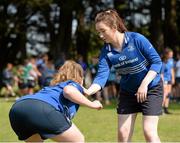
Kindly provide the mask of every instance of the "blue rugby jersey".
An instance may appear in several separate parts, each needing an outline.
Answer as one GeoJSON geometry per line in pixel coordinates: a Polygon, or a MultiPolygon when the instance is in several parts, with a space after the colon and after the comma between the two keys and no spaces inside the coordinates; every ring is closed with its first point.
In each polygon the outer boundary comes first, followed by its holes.
{"type": "Polygon", "coordinates": [[[139,86],[149,70],[153,70],[153,71],[157,72],[157,75],[149,85],[148,87],[150,88],[156,85],[157,85],[160,80],[160,73],[162,65],[162,63],[160,57],[154,48],[148,40],[142,35],[138,33],[132,32],[125,32],[125,36],[123,45],[122,50],[121,52],[116,51],[110,44],[106,43],[101,51],[101,54],[99,60],[99,67],[98,72],[93,82],[94,83],[98,84],[103,88],[105,85],[109,75],[111,66],[112,66],[116,69],[117,73],[121,75],[120,86],[121,89],[127,92],[134,93],[136,93],[139,86]]]}
{"type": "Polygon", "coordinates": [[[170,82],[171,80],[172,82],[172,76],[171,71],[173,67],[174,69],[174,62],[172,58],[171,58],[166,61],[168,62],[163,62],[162,70],[163,78],[164,76],[164,81],[170,82]]]}
{"type": "Polygon", "coordinates": [[[18,102],[22,100],[29,99],[34,99],[38,100],[43,101],[51,105],[61,112],[65,114],[69,119],[72,119],[76,113],[79,107],[79,104],[77,104],[65,98],[63,94],[64,94],[63,91],[64,87],[68,85],[71,85],[75,87],[82,93],[83,93],[83,88],[77,83],[73,81],[69,80],[70,81],[62,82],[54,86],[52,86],[44,87],[43,89],[32,95],[27,95],[22,97],[15,102],[18,102]]]}

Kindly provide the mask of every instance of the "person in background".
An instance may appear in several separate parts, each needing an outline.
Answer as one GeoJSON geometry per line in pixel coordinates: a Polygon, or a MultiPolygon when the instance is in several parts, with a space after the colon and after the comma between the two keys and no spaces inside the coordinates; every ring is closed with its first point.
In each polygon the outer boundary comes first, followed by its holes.
{"type": "Polygon", "coordinates": [[[28,62],[25,68],[26,68],[26,69],[28,73],[27,78],[28,92],[29,94],[33,94],[34,93],[34,89],[37,85],[39,77],[43,76],[42,75],[40,71],[38,69],[36,63],[36,58],[34,57],[30,57],[28,60],[28,62]]]}
{"type": "Polygon", "coordinates": [[[84,73],[85,73],[87,69],[87,65],[85,61],[84,60],[82,55],[79,55],[78,58],[77,62],[81,65],[84,71],[84,73]]]}
{"type": "Polygon", "coordinates": [[[164,113],[166,114],[170,114],[170,112],[168,110],[170,100],[170,96],[173,96],[171,95],[172,93],[172,86],[175,82],[174,64],[173,55],[173,51],[171,49],[167,48],[164,50],[163,59],[163,66],[162,70],[163,78],[164,91],[163,102],[162,107],[163,105],[164,113]]]}
{"type": "Polygon", "coordinates": [[[58,142],[84,142],[84,136],[76,126],[70,121],[75,115],[78,110],[79,105],[84,105],[90,108],[97,109],[102,109],[102,104],[96,100],[92,102],[86,98],[83,94],[83,86],[82,88],[83,80],[83,70],[81,66],[72,60],[68,60],[59,68],[58,72],[54,77],[51,82],[50,86],[45,87],[36,93],[32,95],[27,95],[22,97],[15,102],[11,108],[9,114],[10,123],[12,128],[20,140],[23,140],[27,142],[44,142],[42,141],[49,138],[58,142]]]}
{"type": "Polygon", "coordinates": [[[116,84],[115,86],[116,82],[115,84],[116,80],[116,76],[115,69],[112,67],[111,67],[109,76],[105,86],[102,91],[103,91],[103,95],[104,101],[106,105],[110,105],[111,104],[111,100],[114,98],[116,98],[116,90],[117,92],[116,88],[116,84]]]}
{"type": "Polygon", "coordinates": [[[28,94],[28,88],[27,79],[24,73],[25,69],[24,71],[24,65],[18,65],[17,67],[17,71],[18,85],[19,92],[18,96],[20,97],[26,94],[28,94]]]}
{"type": "Polygon", "coordinates": [[[7,100],[9,100],[8,97],[11,96],[15,96],[15,91],[14,93],[13,87],[15,80],[16,80],[13,72],[13,64],[11,63],[7,63],[5,70],[4,68],[2,75],[3,73],[2,77],[2,81],[3,85],[7,90],[7,95],[6,93],[5,97],[6,95],[5,100],[9,101],[7,100]]]}
{"type": "Polygon", "coordinates": [[[47,53],[46,53],[44,54],[39,57],[38,58],[36,62],[37,68],[42,75],[40,77],[39,75],[38,82],[38,83],[41,88],[45,86],[46,84],[47,86],[46,81],[46,77],[48,76],[46,76],[48,69],[49,71],[49,65],[48,67],[49,63],[52,63],[49,61],[52,61],[47,53]]]}
{"type": "MultiPolygon", "coordinates": [[[[98,69],[98,58],[95,56],[91,58],[91,62],[89,66],[89,67],[91,74],[92,79],[90,80],[94,79],[97,73],[98,69]]],[[[99,91],[95,93],[90,97],[92,97],[100,101],[104,100],[102,98],[102,93],[103,92],[99,91]]],[[[106,92],[106,89],[105,90],[106,92]]]]}
{"type": "Polygon", "coordinates": [[[160,57],[152,45],[147,38],[140,34],[135,32],[128,32],[122,20],[118,14],[115,9],[107,9],[97,13],[95,20],[95,27],[98,33],[100,38],[105,42],[100,55],[97,74],[91,86],[86,90],[84,90],[87,95],[91,95],[102,89],[105,85],[110,73],[110,69],[112,65],[121,76],[120,85],[120,95],[118,101],[117,113],[118,115],[118,142],[130,142],[133,134],[134,126],[136,118],[138,111],[143,113],[142,120],[144,135],[147,142],[160,142],[160,139],[158,135],[158,123],[159,117],[162,113],[163,88],[160,73],[162,66],[162,62],[160,57]]]}

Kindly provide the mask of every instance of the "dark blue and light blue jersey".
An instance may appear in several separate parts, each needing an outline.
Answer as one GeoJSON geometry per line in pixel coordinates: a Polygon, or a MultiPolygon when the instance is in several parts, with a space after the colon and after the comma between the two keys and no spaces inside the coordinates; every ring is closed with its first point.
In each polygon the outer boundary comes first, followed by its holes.
{"type": "Polygon", "coordinates": [[[165,82],[171,82],[172,80],[172,75],[171,71],[174,67],[174,62],[172,58],[171,58],[166,61],[168,62],[163,62],[162,71],[163,77],[165,82]]]}
{"type": "Polygon", "coordinates": [[[157,85],[160,80],[160,73],[162,65],[162,63],[160,57],[154,48],[148,40],[142,35],[138,33],[132,32],[125,32],[125,37],[123,45],[122,50],[121,52],[116,51],[110,44],[106,43],[103,48],[99,59],[99,67],[97,75],[94,80],[93,83],[99,84],[102,88],[104,87],[108,78],[110,71],[111,66],[112,66],[116,69],[117,73],[121,75],[120,86],[121,89],[127,92],[134,93],[136,93],[138,88],[140,85],[142,81],[150,69],[158,73],[157,74],[157,75],[149,85],[148,87],[150,88],[156,85],[157,85]]]}
{"type": "Polygon", "coordinates": [[[76,113],[79,107],[79,104],[77,104],[65,98],[64,95],[63,90],[65,86],[70,85],[71,85],[78,89],[81,93],[83,92],[83,88],[77,83],[73,81],[69,80],[70,81],[62,82],[61,83],[54,85],[56,86],[52,86],[44,87],[43,89],[36,93],[32,95],[27,95],[20,98],[17,102],[22,100],[29,99],[34,99],[38,100],[43,101],[51,105],[61,112],[66,114],[71,120],[76,113]]]}

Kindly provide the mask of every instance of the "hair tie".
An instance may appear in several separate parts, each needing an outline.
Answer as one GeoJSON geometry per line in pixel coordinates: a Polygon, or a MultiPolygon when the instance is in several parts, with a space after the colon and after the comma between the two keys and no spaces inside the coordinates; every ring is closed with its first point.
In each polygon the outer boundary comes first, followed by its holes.
{"type": "Polygon", "coordinates": [[[108,13],[112,13],[111,12],[110,10],[108,10],[104,12],[108,13]]]}

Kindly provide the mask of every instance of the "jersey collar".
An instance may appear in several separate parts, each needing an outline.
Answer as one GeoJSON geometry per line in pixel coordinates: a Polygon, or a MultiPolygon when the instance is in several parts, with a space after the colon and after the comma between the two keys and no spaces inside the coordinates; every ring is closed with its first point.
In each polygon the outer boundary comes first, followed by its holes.
{"type": "MultiPolygon", "coordinates": [[[[125,31],[124,35],[124,39],[122,48],[123,50],[126,46],[124,45],[127,45],[130,40],[130,37],[127,31],[126,33],[125,31]]],[[[110,53],[113,49],[109,43],[106,43],[106,51],[107,49],[110,53]]]]}

